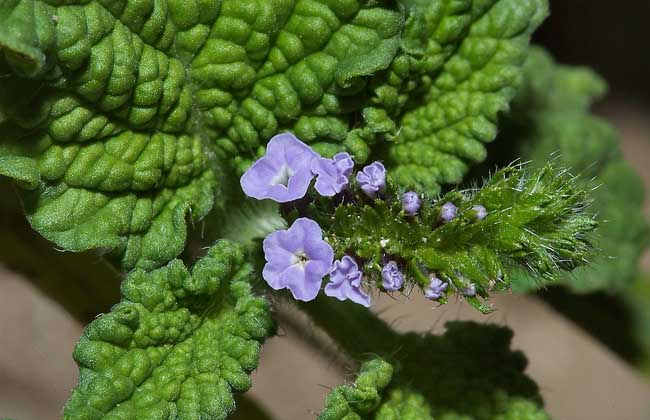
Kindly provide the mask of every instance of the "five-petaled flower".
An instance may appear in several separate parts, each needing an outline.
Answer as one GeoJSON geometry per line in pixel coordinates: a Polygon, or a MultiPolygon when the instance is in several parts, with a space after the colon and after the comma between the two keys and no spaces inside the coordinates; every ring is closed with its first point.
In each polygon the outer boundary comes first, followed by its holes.
{"type": "Polygon", "coordinates": [[[436,300],[442,297],[444,293],[448,286],[448,283],[443,281],[436,276],[431,274],[430,278],[430,282],[424,293],[425,298],[432,300],[436,300]]]}
{"type": "Polygon", "coordinates": [[[382,269],[382,285],[385,290],[390,291],[396,291],[400,289],[403,285],[404,281],[404,277],[403,273],[399,269],[397,263],[394,261],[389,261],[382,269]]]}
{"type": "Polygon", "coordinates": [[[334,297],[341,301],[349,300],[369,308],[371,302],[370,298],[361,288],[362,274],[355,260],[347,255],[340,260],[335,261],[330,274],[330,282],[325,287],[325,293],[327,296],[334,297]]]}
{"type": "Polygon", "coordinates": [[[291,133],[282,133],[274,137],[269,141],[265,155],[254,163],[244,174],[241,178],[240,183],[243,190],[247,196],[260,200],[265,199],[270,199],[280,203],[296,200],[304,197],[314,176],[311,169],[312,162],[320,156],[291,133]]]}
{"type": "Polygon", "coordinates": [[[354,161],[347,152],[337,153],[332,159],[322,158],[312,160],[312,172],[318,176],[315,185],[315,189],[320,195],[330,197],[339,193],[348,185],[350,176],[354,166],[354,161]]]}
{"type": "Polygon", "coordinates": [[[323,240],[321,227],[314,221],[306,218],[298,218],[289,229],[276,231],[267,236],[263,242],[263,247],[265,258],[267,262],[263,269],[263,277],[270,287],[276,290],[289,289],[296,300],[311,301],[316,297],[320,290],[323,278],[331,269],[333,258],[333,251],[331,246],[323,240]]]}
{"type": "Polygon", "coordinates": [[[363,170],[357,173],[356,178],[357,182],[364,193],[371,198],[375,198],[377,194],[383,192],[386,186],[386,170],[384,166],[381,162],[373,162],[373,163],[363,168],[363,170]]]}

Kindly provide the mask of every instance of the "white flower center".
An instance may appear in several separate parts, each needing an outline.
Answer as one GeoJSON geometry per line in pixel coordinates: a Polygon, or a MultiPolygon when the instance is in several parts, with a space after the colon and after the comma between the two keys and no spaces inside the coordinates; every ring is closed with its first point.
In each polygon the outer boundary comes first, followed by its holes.
{"type": "Polygon", "coordinates": [[[281,185],[288,188],[288,184],[290,177],[294,174],[293,170],[286,165],[282,165],[282,166],[276,175],[271,179],[271,185],[281,185]]]}
{"type": "Polygon", "coordinates": [[[304,269],[304,268],[306,264],[309,260],[304,250],[302,250],[293,255],[293,265],[298,265],[300,269],[304,269]]]}

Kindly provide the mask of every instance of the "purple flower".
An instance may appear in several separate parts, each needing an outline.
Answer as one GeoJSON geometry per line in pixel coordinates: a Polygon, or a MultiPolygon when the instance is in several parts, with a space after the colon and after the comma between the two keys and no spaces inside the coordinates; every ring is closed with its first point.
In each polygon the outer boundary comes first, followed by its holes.
{"type": "Polygon", "coordinates": [[[430,278],[430,283],[426,290],[424,295],[428,299],[432,300],[436,300],[443,296],[444,292],[448,288],[448,283],[441,280],[433,274],[430,278]]]}
{"type": "Polygon", "coordinates": [[[407,214],[413,215],[417,214],[421,206],[421,201],[419,195],[413,191],[409,191],[402,196],[402,206],[404,210],[407,214]]]}
{"type": "Polygon", "coordinates": [[[476,285],[473,283],[471,283],[470,285],[461,290],[461,291],[464,296],[471,297],[476,295],[476,285]]]}
{"type": "Polygon", "coordinates": [[[377,193],[381,192],[385,189],[386,183],[386,170],[381,162],[375,162],[363,168],[363,170],[357,173],[356,178],[357,181],[363,191],[368,197],[372,198],[376,197],[377,193]]]}
{"type": "Polygon", "coordinates": [[[288,202],[304,197],[313,177],[311,169],[312,161],[320,156],[291,133],[283,133],[272,138],[267,145],[266,155],[255,162],[244,174],[240,180],[241,187],[247,196],[260,200],[265,199],[270,199],[280,203],[288,202]]]}
{"type": "Polygon", "coordinates": [[[311,166],[312,172],[318,176],[315,185],[315,189],[320,195],[330,197],[339,193],[348,185],[350,176],[354,166],[354,162],[348,153],[343,152],[337,154],[331,159],[324,158],[314,159],[311,166]]]}
{"type": "Polygon", "coordinates": [[[333,259],[333,251],[330,245],[323,240],[321,228],[315,221],[305,218],[298,218],[288,230],[279,230],[268,235],[263,242],[263,247],[265,258],[267,262],[263,269],[263,277],[272,289],[278,290],[286,288],[290,290],[295,299],[303,301],[313,300],[317,295],[320,289],[323,277],[329,272],[333,259]]]}
{"type": "Polygon", "coordinates": [[[480,221],[485,219],[486,216],[487,218],[488,213],[487,209],[484,206],[480,205],[476,205],[472,207],[472,209],[475,213],[476,220],[480,221]]]}
{"type": "Polygon", "coordinates": [[[446,202],[441,208],[439,217],[442,222],[445,223],[451,222],[455,217],[456,219],[457,212],[457,208],[454,204],[450,202],[446,202]]]}
{"type": "Polygon", "coordinates": [[[399,269],[395,261],[389,261],[382,269],[382,284],[385,290],[390,291],[395,291],[399,290],[402,286],[404,282],[404,275],[399,269]]]}
{"type": "Polygon", "coordinates": [[[350,300],[366,307],[370,307],[370,298],[365,292],[360,289],[362,277],[362,273],[359,270],[356,261],[352,258],[346,255],[341,260],[335,261],[330,274],[330,282],[325,287],[325,293],[327,296],[334,297],[341,301],[350,300]]]}

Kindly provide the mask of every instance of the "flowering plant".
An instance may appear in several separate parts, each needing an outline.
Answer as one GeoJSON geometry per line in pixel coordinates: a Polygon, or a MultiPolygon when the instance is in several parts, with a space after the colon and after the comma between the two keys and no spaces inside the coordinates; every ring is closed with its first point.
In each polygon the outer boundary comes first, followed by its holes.
{"type": "Polygon", "coordinates": [[[287,306],[301,310],[333,340],[347,367],[360,370],[355,383],[333,388],[319,416],[320,420],[453,420],[548,420],[537,386],[524,373],[526,358],[510,349],[510,329],[465,322],[449,323],[445,334],[400,334],[373,312],[378,297],[424,298],[433,308],[461,300],[484,314],[494,310],[489,298],[499,292],[526,292],[553,284],[581,290],[623,291],[636,276],[636,262],[647,241],[648,227],[642,215],[638,179],[623,160],[610,127],[587,113],[590,103],[603,92],[603,82],[588,70],[558,66],[544,50],[530,46],[530,36],[548,14],[547,0],[222,0],[214,1],[156,0],[0,0],[0,189],[3,193],[0,262],[27,275],[88,325],[73,352],[80,378],[63,411],[64,419],[213,420],[229,417],[246,402],[234,397],[250,389],[264,341],[274,334],[287,306]],[[594,176],[604,185],[596,190],[594,176]]]}
{"type": "Polygon", "coordinates": [[[403,192],[392,182],[382,162],[374,162],[360,169],[351,181],[353,158],[338,154],[334,159],[323,158],[289,132],[271,138],[269,151],[241,176],[242,189],[252,198],[260,198],[253,193],[270,185],[285,173],[285,161],[291,161],[291,150],[301,157],[301,166],[312,170],[293,170],[272,200],[282,204],[282,213],[292,224],[289,229],[270,233],[264,240],[263,250],[266,263],[262,272],[264,280],[275,290],[288,288],[296,299],[309,302],[317,297],[324,277],[329,276],[330,282],[325,287],[325,295],[369,306],[374,291],[409,293],[413,287],[419,288],[427,298],[445,304],[453,293],[461,296],[482,312],[492,311],[478,297],[487,298],[492,291],[511,288],[508,272],[515,264],[535,275],[551,279],[560,269],[569,270],[585,263],[592,250],[584,234],[595,228],[595,222],[587,214],[575,211],[589,205],[585,192],[573,185],[572,179],[548,166],[530,175],[524,175],[522,168],[509,167],[497,172],[482,188],[462,193],[453,192],[437,200],[409,191],[403,192]],[[550,198],[554,202],[554,208],[543,209],[550,198]],[[274,167],[275,171],[259,170],[263,165],[274,167]],[[287,152],[278,158],[276,147],[287,152]],[[315,177],[315,192],[308,188],[315,177]],[[554,220],[554,226],[545,224],[544,220],[554,220]],[[321,171],[324,167],[330,169],[325,177],[321,171]],[[489,231],[489,241],[481,236],[489,231]],[[333,262],[333,256],[341,259],[333,262]]]}

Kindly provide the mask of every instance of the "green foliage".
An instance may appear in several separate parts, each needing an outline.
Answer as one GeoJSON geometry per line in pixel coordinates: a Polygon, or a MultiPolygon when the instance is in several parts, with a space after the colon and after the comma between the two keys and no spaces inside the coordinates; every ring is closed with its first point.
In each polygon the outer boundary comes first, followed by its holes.
{"type": "MultiPolygon", "coordinates": [[[[597,225],[585,210],[589,203],[586,188],[577,185],[574,177],[551,166],[530,172],[524,167],[508,167],[496,172],[480,189],[450,192],[437,201],[425,199],[418,215],[411,217],[402,212],[399,190],[390,185],[382,199],[360,203],[356,200],[338,206],[332,216],[330,211],[321,211],[325,204],[316,204],[308,215],[319,222],[337,257],[348,254],[363,262],[363,270],[372,284],[381,285],[381,269],[386,260],[395,260],[408,269],[407,276],[424,289],[430,284],[429,274],[434,274],[453,285],[446,294],[464,290],[473,283],[479,296],[486,298],[491,290],[507,290],[510,286],[509,272],[515,268],[522,268],[537,278],[552,279],[562,270],[569,271],[586,263],[592,252],[589,242],[584,239],[597,225]],[[441,206],[452,201],[458,208],[458,217],[446,224],[440,222],[441,206]],[[484,220],[477,220],[476,205],[483,205],[489,213],[484,220]]],[[[491,309],[472,296],[465,299],[485,313],[491,309]]]]}
{"type": "Polygon", "coordinates": [[[209,250],[206,256],[198,261],[190,273],[179,259],[151,272],[135,269],[122,284],[122,300],[108,314],[102,315],[87,327],[74,352],[74,357],[80,368],[80,380],[65,409],[65,419],[207,419],[223,419],[236,408],[232,393],[245,391],[252,385],[247,373],[257,367],[261,342],[274,330],[266,299],[252,295],[250,283],[251,267],[245,260],[241,247],[222,240],[209,250]]]}
{"type": "MultiPolygon", "coordinates": [[[[509,270],[518,266],[546,280],[585,263],[592,249],[586,236],[596,225],[584,212],[588,185],[548,166],[531,173],[511,166],[493,175],[481,189],[446,194],[440,201],[427,200],[421,214],[409,219],[401,211],[398,192],[410,187],[433,197],[444,184],[459,183],[471,164],[485,160],[485,144],[495,139],[498,119],[525,80],[508,131],[530,139],[536,157],[567,143],[562,163],[618,186],[596,197],[609,221],[606,236],[619,260],[611,266],[623,271],[638,254],[645,224],[623,212],[630,201],[637,207],[638,185],[614,148],[611,129],[584,114],[593,97],[601,93],[603,85],[588,72],[560,69],[536,52],[523,70],[531,34],[547,14],[547,0],[156,0],[7,0],[0,2],[0,175],[12,178],[21,189],[24,210],[33,228],[65,251],[101,250],[118,259],[122,270],[132,270],[121,287],[122,301],[88,326],[74,352],[81,378],[64,411],[65,419],[224,419],[236,409],[233,394],[250,388],[249,372],[257,366],[260,344],[274,329],[266,300],[253,295],[249,279],[253,268],[242,246],[221,240],[189,271],[177,257],[185,248],[189,223],[199,223],[217,205],[211,221],[221,225],[211,233],[246,243],[282,225],[275,206],[240,207],[229,183],[263,153],[267,139],[289,129],[325,156],[347,149],[360,164],[371,158],[384,160],[394,176],[388,200],[341,206],[334,215],[313,211],[339,256],[353,249],[376,283],[384,253],[408,267],[410,277],[424,288],[434,273],[453,284],[448,293],[476,284],[479,297],[510,286],[509,270]],[[456,203],[460,217],[445,225],[437,222],[442,202],[456,203]],[[485,205],[489,217],[479,221],[472,205],[485,205]],[[592,138],[589,148],[578,147],[575,138],[592,138]]],[[[536,386],[524,374],[526,359],[510,349],[511,332],[504,328],[452,322],[443,336],[398,334],[359,306],[319,300],[306,308],[358,362],[370,352],[384,358],[365,364],[355,385],[335,388],[320,419],[546,420],[536,386]]],[[[467,301],[486,313],[490,309],[474,296],[467,301]]]]}
{"type": "MultiPolygon", "coordinates": [[[[263,150],[266,141],[280,131],[291,130],[325,155],[346,148],[362,163],[373,153],[393,164],[397,181],[435,194],[441,183],[458,183],[470,164],[486,157],[482,143],[494,139],[497,114],[506,108],[519,83],[530,34],[546,14],[546,0],[380,1],[248,0],[147,2],[142,0],[57,2],[41,0],[10,0],[0,6],[0,174],[13,178],[25,189],[25,210],[33,227],[59,247],[74,251],[102,248],[118,256],[123,269],[159,267],[182,252],[186,238],[186,216],[197,222],[212,208],[220,172],[231,164],[241,173],[263,150]]],[[[218,193],[217,205],[225,199],[218,193]]]]}
{"type": "Polygon", "coordinates": [[[441,184],[460,182],[471,164],[483,161],[487,155],[483,143],[492,141],[496,137],[498,113],[507,109],[521,82],[523,64],[526,58],[530,35],[547,16],[547,0],[430,1],[422,0],[403,1],[410,13],[403,45],[406,55],[420,73],[421,81],[418,91],[423,92],[420,105],[409,110],[400,118],[394,146],[388,150],[388,161],[395,170],[395,176],[400,184],[413,187],[430,194],[438,194],[441,184]]]}
{"type": "MultiPolygon", "coordinates": [[[[598,257],[588,267],[579,268],[563,278],[563,283],[575,290],[584,292],[601,289],[622,290],[635,280],[639,257],[648,244],[650,237],[647,223],[642,212],[644,189],[642,182],[622,156],[616,133],[611,126],[601,119],[588,114],[592,102],[604,93],[604,82],[588,69],[569,67],[556,64],[548,54],[540,49],[533,49],[525,68],[525,83],[519,95],[514,102],[513,111],[504,122],[504,130],[499,140],[509,147],[514,141],[520,141],[518,156],[531,161],[533,166],[541,166],[555,153],[555,162],[579,175],[576,182],[584,186],[599,184],[590,194],[593,198],[593,210],[601,222],[597,233],[589,238],[598,249],[598,257]]],[[[516,285],[516,289],[525,290],[539,286],[532,279],[520,278],[516,285]]]]}
{"type": "Polygon", "coordinates": [[[37,0],[14,0],[2,3],[0,14],[0,173],[15,179],[24,187],[25,210],[32,226],[44,236],[66,250],[78,251],[100,248],[115,252],[125,270],[135,267],[150,269],[164,264],[179,254],[185,246],[187,213],[196,222],[207,213],[213,205],[217,177],[206,149],[200,116],[193,109],[194,89],[186,77],[186,63],[182,62],[184,36],[178,25],[187,12],[167,4],[158,7],[169,7],[169,22],[162,18],[159,10],[144,21],[140,2],[115,2],[104,5],[99,2],[55,5],[37,0]]]}
{"type": "Polygon", "coordinates": [[[363,364],[359,376],[353,385],[345,385],[339,386],[332,390],[328,396],[326,402],[326,408],[318,417],[319,420],[344,420],[361,419],[377,410],[381,403],[383,391],[391,381],[393,373],[393,367],[388,363],[380,359],[376,359],[363,364]]]}
{"type": "Polygon", "coordinates": [[[391,420],[395,419],[492,420],[551,420],[542,408],[536,385],[524,373],[527,362],[522,353],[510,350],[512,331],[504,327],[466,322],[451,322],[446,325],[446,332],[442,335],[399,334],[374,315],[358,305],[321,298],[312,303],[302,305],[316,323],[334,338],[354,361],[363,361],[371,354],[390,362],[375,360],[363,365],[359,379],[352,385],[337,387],[329,395],[321,420],[360,419],[391,420]]]}
{"type": "Polygon", "coordinates": [[[320,420],[353,420],[357,419],[396,420],[433,420],[430,409],[422,396],[415,393],[397,388],[390,390],[389,385],[392,379],[394,369],[390,364],[380,359],[375,359],[363,364],[359,375],[354,384],[338,386],[328,394],[325,408],[318,418],[320,420]]]}
{"type": "Polygon", "coordinates": [[[397,388],[390,391],[387,397],[377,411],[375,418],[377,420],[434,420],[431,414],[431,410],[429,406],[421,395],[407,390],[397,388]]]}

